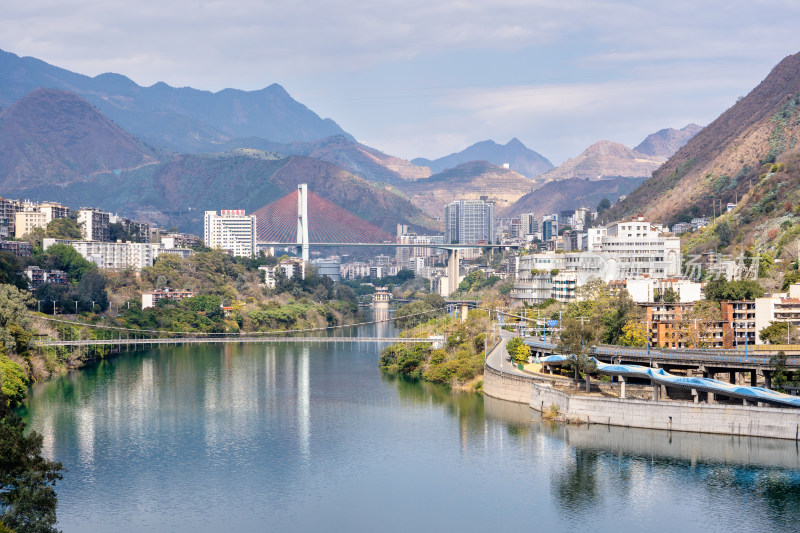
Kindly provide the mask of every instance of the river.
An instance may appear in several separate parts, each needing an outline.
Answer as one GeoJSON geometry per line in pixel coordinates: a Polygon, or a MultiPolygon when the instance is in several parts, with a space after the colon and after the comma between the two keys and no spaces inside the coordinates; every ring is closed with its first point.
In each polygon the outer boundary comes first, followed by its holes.
{"type": "Polygon", "coordinates": [[[526,406],[485,398],[473,393],[452,394],[447,388],[380,375],[375,349],[342,342],[338,346],[258,345],[183,346],[126,354],[35,386],[23,415],[31,426],[43,435],[45,455],[63,462],[67,470],[57,486],[59,527],[66,532],[121,531],[605,531],[797,531],[800,518],[800,453],[795,442],[674,433],[595,426],[566,426],[544,422],[526,406]]]}

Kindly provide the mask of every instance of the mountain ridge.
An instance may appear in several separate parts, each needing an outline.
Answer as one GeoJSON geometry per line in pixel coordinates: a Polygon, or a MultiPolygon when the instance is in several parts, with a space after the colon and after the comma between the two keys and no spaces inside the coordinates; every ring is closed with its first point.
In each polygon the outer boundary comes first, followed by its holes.
{"type": "Polygon", "coordinates": [[[698,133],[635,191],[607,213],[609,217],[620,217],[640,213],[656,221],[672,222],[693,217],[713,214],[711,200],[730,202],[742,197],[760,178],[762,164],[773,162],[782,153],[797,146],[800,129],[795,101],[800,95],[800,53],[786,57],[777,64],[762,82],[698,133]]]}
{"type": "Polygon", "coordinates": [[[481,141],[470,146],[461,151],[433,160],[422,158],[415,158],[410,161],[418,166],[428,167],[435,174],[471,161],[486,161],[494,165],[499,166],[508,163],[510,168],[532,179],[553,168],[552,163],[547,158],[528,148],[516,138],[512,138],[507,144],[501,145],[492,140],[481,141]]]}
{"type": "Polygon", "coordinates": [[[174,88],[161,81],[148,87],[140,86],[122,74],[106,73],[93,77],[77,74],[32,57],[20,57],[13,53],[0,50],[0,71],[7,74],[0,79],[0,106],[7,107],[33,90],[41,87],[74,92],[91,103],[131,134],[147,142],[180,152],[195,152],[210,151],[213,147],[237,138],[258,137],[277,142],[306,141],[337,135],[351,136],[330,119],[324,119],[290,96],[283,87],[275,83],[257,91],[243,91],[236,89],[225,89],[217,92],[205,91],[188,87],[174,88]]]}

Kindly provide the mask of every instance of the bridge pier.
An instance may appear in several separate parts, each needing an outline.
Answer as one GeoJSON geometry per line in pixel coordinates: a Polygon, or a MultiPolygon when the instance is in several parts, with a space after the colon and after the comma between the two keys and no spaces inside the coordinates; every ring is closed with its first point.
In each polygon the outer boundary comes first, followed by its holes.
{"type": "Polygon", "coordinates": [[[627,378],[623,376],[619,376],[620,384],[620,398],[625,400],[626,396],[626,386],[627,378]]]}

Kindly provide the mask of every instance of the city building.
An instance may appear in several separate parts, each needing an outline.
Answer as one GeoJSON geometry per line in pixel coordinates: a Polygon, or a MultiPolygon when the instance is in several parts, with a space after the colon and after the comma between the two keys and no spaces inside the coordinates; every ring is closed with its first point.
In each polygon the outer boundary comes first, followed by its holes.
{"type": "Polygon", "coordinates": [[[800,284],[790,285],[788,293],[780,293],[761,298],[755,299],[755,327],[756,334],[755,341],[757,345],[766,343],[760,339],[759,335],[763,329],[769,326],[773,323],[788,323],[792,332],[800,331],[794,328],[800,326],[800,284]]]}
{"type": "Polygon", "coordinates": [[[734,347],[740,347],[746,344],[751,345],[756,344],[757,333],[756,328],[756,302],[752,300],[748,301],[743,300],[741,301],[724,301],[720,302],[722,319],[730,323],[733,331],[733,343],[734,347]]]}
{"type": "Polygon", "coordinates": [[[539,231],[539,223],[534,213],[524,213],[520,216],[521,228],[520,233],[522,238],[531,241],[538,237],[539,231]],[[526,237],[530,236],[530,238],[526,237]]]}
{"type": "Polygon", "coordinates": [[[106,242],[110,240],[110,213],[93,208],[81,208],[78,213],[77,217],[77,221],[81,231],[83,240],[88,241],[95,241],[106,242]]]}
{"type": "Polygon", "coordinates": [[[150,229],[149,224],[135,221],[113,214],[109,214],[109,224],[119,224],[119,229],[123,236],[121,240],[130,240],[136,242],[150,242],[150,229]]]}
{"type": "Polygon", "coordinates": [[[46,283],[64,285],[68,285],[68,278],[66,272],[59,270],[44,270],[37,266],[30,266],[24,271],[29,281],[29,287],[32,291],[38,289],[42,284],[46,283]]]}
{"type": "Polygon", "coordinates": [[[197,295],[197,293],[189,290],[173,290],[168,288],[164,288],[142,293],[141,300],[142,309],[153,307],[161,300],[180,301],[184,299],[193,297],[197,295]]]}
{"type": "Polygon", "coordinates": [[[246,215],[244,210],[222,210],[218,215],[216,211],[206,211],[204,218],[204,240],[207,247],[226,250],[234,256],[253,257],[256,253],[256,215],[246,215]]]}
{"type": "Polygon", "coordinates": [[[703,323],[687,317],[695,304],[676,302],[674,303],[652,303],[645,306],[647,334],[651,347],[670,348],[707,348],[729,349],[733,347],[733,324],[723,316],[721,319],[703,323]]]}
{"type": "Polygon", "coordinates": [[[493,243],[495,236],[495,211],[494,204],[479,200],[461,200],[450,203],[445,209],[445,244],[472,244],[493,243]]]}
{"type": "Polygon", "coordinates": [[[190,248],[199,245],[201,241],[200,237],[194,234],[180,233],[167,233],[160,236],[160,240],[164,248],[190,248]]]}
{"type": "Polygon", "coordinates": [[[622,286],[627,289],[633,300],[638,303],[658,302],[663,300],[665,294],[670,291],[677,297],[677,301],[683,303],[690,303],[703,299],[702,290],[702,284],[689,279],[679,278],[647,278],[634,278],[625,280],[621,280],[622,286]]]}
{"type": "Polygon", "coordinates": [[[45,238],[43,242],[44,251],[56,244],[63,244],[71,246],[86,259],[96,264],[99,268],[115,270],[133,269],[138,270],[153,265],[156,258],[162,254],[177,254],[184,258],[193,252],[187,249],[164,249],[160,243],[105,242],[95,241],[73,241],[45,238]]]}
{"type": "Polygon", "coordinates": [[[648,276],[656,278],[673,277],[681,275],[681,261],[680,238],[663,231],[662,227],[638,217],[636,219],[614,222],[606,226],[606,234],[601,238],[599,251],[615,262],[613,266],[617,273],[617,279],[621,279],[640,276],[648,276]]]}
{"type": "Polygon", "coordinates": [[[305,279],[305,262],[299,258],[287,258],[280,261],[278,265],[272,266],[260,266],[258,269],[264,273],[264,282],[267,287],[271,289],[275,288],[278,275],[281,274],[288,279],[295,278],[305,279]]]}
{"type": "Polygon", "coordinates": [[[27,210],[23,211],[15,212],[14,237],[19,239],[26,235],[30,234],[35,228],[45,228],[47,224],[46,215],[42,212],[34,210],[27,210]]]}
{"type": "Polygon", "coordinates": [[[32,247],[31,243],[22,241],[0,241],[0,251],[9,252],[18,257],[26,257],[32,255],[32,247]]]}
{"type": "MultiPolygon", "coordinates": [[[[551,280],[561,272],[574,273],[576,288],[593,278],[601,279],[606,282],[637,279],[676,279],[681,270],[680,239],[666,233],[658,226],[639,218],[635,220],[610,223],[601,232],[592,227],[586,235],[587,248],[593,250],[559,253],[559,245],[564,246],[566,242],[574,243],[571,231],[567,235],[568,239],[553,237],[545,243],[549,251],[520,256],[516,282],[512,297],[531,303],[539,303],[555,295],[546,296],[543,288],[546,284],[542,277],[550,276],[551,280]]],[[[683,291],[696,291],[697,286],[675,281],[673,285],[683,291]]],[[[659,286],[651,281],[643,288],[651,292],[659,286]]],[[[685,298],[695,298],[687,292],[685,298]]],[[[649,299],[647,294],[640,299],[649,299]]]]}
{"type": "Polygon", "coordinates": [[[547,242],[552,238],[558,236],[559,232],[559,220],[558,215],[554,214],[543,216],[542,223],[542,241],[547,242]]]}
{"type": "Polygon", "coordinates": [[[312,260],[313,265],[316,269],[318,275],[330,278],[332,281],[337,282],[341,280],[341,271],[340,273],[341,263],[339,257],[331,257],[333,258],[328,258],[312,260]]]}
{"type": "Polygon", "coordinates": [[[38,205],[39,211],[45,214],[47,224],[56,219],[63,218],[68,218],[70,212],[69,208],[58,203],[54,202],[43,202],[38,205]]]}

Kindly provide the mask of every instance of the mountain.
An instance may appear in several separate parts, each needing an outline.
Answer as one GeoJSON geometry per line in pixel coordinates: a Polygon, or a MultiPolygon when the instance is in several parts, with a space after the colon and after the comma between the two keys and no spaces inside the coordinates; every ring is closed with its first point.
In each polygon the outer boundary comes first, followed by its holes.
{"type": "Polygon", "coordinates": [[[273,159],[256,152],[238,151],[224,154],[180,154],[158,163],[128,171],[97,174],[85,180],[62,184],[55,181],[30,187],[16,187],[4,191],[4,195],[39,200],[56,200],[72,207],[91,205],[164,227],[176,226],[185,231],[202,232],[203,211],[207,210],[240,209],[252,212],[294,191],[299,183],[308,183],[310,190],[359,217],[394,235],[397,223],[405,223],[429,232],[437,224],[406,199],[388,190],[377,187],[365,180],[333,164],[301,156],[273,159]]]}
{"type": "Polygon", "coordinates": [[[48,64],[35,58],[23,57],[0,50],[0,108],[9,106],[30,92],[40,87],[71,91],[81,96],[130,133],[146,142],[176,151],[187,152],[219,151],[219,147],[240,138],[256,137],[275,142],[308,141],[338,135],[350,136],[330,119],[323,119],[302,104],[296,101],[277,83],[256,91],[228,89],[217,92],[204,91],[191,88],[173,88],[162,82],[144,88],[121,74],[107,73],[92,77],[77,74],[48,64]]]}
{"type": "Polygon", "coordinates": [[[517,217],[524,213],[533,213],[539,218],[547,214],[583,207],[595,208],[603,198],[608,198],[613,204],[621,196],[627,195],[647,179],[643,177],[616,177],[599,180],[591,180],[583,178],[571,178],[559,181],[549,182],[532,192],[520,198],[513,204],[500,212],[500,216],[509,217],[517,217]]]}
{"type": "Polygon", "coordinates": [[[157,161],[153,150],[136,140],[83,99],[70,92],[47,89],[36,89],[0,113],[0,191],[57,183],[60,187],[72,182],[89,180],[94,174],[105,172],[119,172],[151,164],[157,161]]]}
{"type": "Polygon", "coordinates": [[[455,200],[463,200],[479,199],[483,196],[487,196],[489,200],[495,203],[497,212],[507,207],[521,197],[537,187],[539,183],[527,178],[518,172],[493,165],[485,161],[472,161],[441,172],[428,178],[405,182],[395,186],[415,205],[432,217],[443,216],[445,206],[455,200]]]}
{"type": "Polygon", "coordinates": [[[241,139],[229,144],[228,148],[240,146],[279,153],[285,155],[301,155],[336,164],[370,181],[391,184],[428,177],[432,174],[429,168],[417,166],[409,161],[389,155],[355,141],[343,135],[338,135],[327,138],[306,142],[298,141],[286,144],[266,141],[257,138],[241,139]]]}
{"type": "Polygon", "coordinates": [[[649,155],[635,151],[621,144],[605,140],[593,144],[578,156],[570,159],[556,168],[542,175],[542,179],[558,181],[571,178],[596,179],[601,179],[605,177],[649,177],[666,159],[662,157],[649,155]]]}
{"type": "Polygon", "coordinates": [[[536,152],[527,148],[518,139],[513,138],[505,145],[501,145],[491,140],[482,141],[472,145],[464,150],[435,160],[430,160],[423,158],[413,159],[411,162],[418,166],[429,167],[433,173],[439,173],[449,168],[453,168],[462,163],[473,161],[486,161],[494,165],[499,166],[508,163],[510,168],[531,179],[554,168],[551,162],[536,152]]]}
{"type": "MultiPolygon", "coordinates": [[[[785,157],[797,150],[800,131],[800,53],[783,59],[759,85],[697,134],[635,191],[607,213],[609,218],[641,213],[654,220],[669,223],[697,216],[714,214],[720,208],[712,206],[712,200],[725,203],[740,199],[770,174],[770,168],[763,166],[785,157]]],[[[786,196],[790,191],[784,187],[778,196],[786,196]]]]}
{"type": "Polygon", "coordinates": [[[647,136],[644,141],[633,149],[637,152],[653,156],[662,157],[666,159],[672,156],[703,128],[695,124],[690,124],[681,129],[667,128],[647,136]]]}

